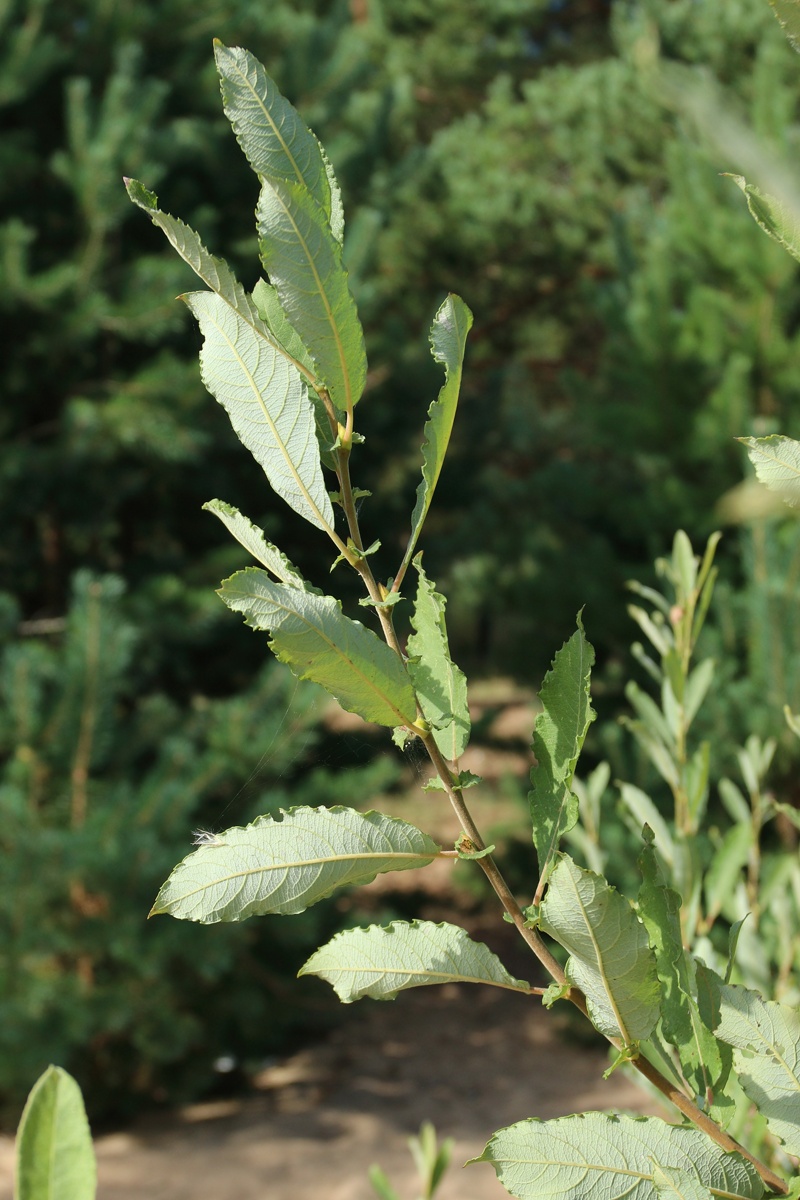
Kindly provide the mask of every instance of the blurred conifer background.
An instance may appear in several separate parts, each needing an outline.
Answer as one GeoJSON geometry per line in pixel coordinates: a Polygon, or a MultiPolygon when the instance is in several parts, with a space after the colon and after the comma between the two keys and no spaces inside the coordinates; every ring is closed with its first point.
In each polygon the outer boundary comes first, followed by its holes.
{"type": "MultiPolygon", "coordinates": [[[[246,511],[318,583],[327,577],[329,549],[275,499],[198,378],[198,335],[176,295],[194,286],[189,272],[126,197],[121,176],[137,176],[235,265],[246,287],[256,284],[255,183],[221,111],[211,37],[256,53],[325,145],[345,193],[347,263],[367,334],[371,373],[359,417],[368,448],[353,463],[355,482],[374,491],[361,516],[366,535],[383,537],[379,574],[391,575],[414,501],[422,421],[441,380],[425,338],[443,293],[457,290],[475,311],[459,423],[424,542],[427,569],[447,595],[453,656],[474,673],[538,681],[584,603],[586,627],[604,665],[605,703],[613,708],[629,634],[623,580],[645,578],[679,526],[698,544],[719,521],[715,504],[745,473],[736,434],[800,431],[799,287],[795,263],[757,229],[725,171],[734,171],[642,76],[638,47],[657,36],[663,56],[716,78],[762,140],[797,155],[798,63],[763,0],[253,0],[137,0],[8,0],[0,6],[0,302],[3,330],[0,460],[0,689],[0,939],[0,1100],[11,1115],[43,1065],[55,1060],[79,1076],[95,1114],[118,1115],[144,1101],[185,1098],[207,1086],[217,1054],[264,1054],[322,1015],[283,1004],[285,981],[330,914],[216,930],[141,920],[194,825],[217,822],[231,800],[230,824],[283,804],[365,802],[396,770],[379,756],[329,750],[318,699],[265,662],[267,652],[213,595],[219,581],[243,560],[201,503],[217,496],[246,511]]],[[[785,520],[730,534],[716,639],[730,680],[717,728],[775,734],[784,700],[800,708],[800,654],[791,642],[800,547],[794,522],[785,520]]]]}

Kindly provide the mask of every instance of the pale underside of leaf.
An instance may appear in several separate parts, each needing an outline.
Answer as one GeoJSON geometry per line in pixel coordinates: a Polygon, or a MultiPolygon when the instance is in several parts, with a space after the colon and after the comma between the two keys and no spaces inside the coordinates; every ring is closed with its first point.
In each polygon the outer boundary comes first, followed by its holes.
{"type": "Polygon", "coordinates": [[[463,673],[451,660],[445,622],[445,598],[437,592],[420,565],[418,589],[411,622],[415,632],[407,641],[408,669],[425,717],[431,725],[436,745],[445,758],[455,761],[463,754],[469,740],[471,726],[467,698],[467,682],[463,673]]]}
{"type": "Polygon", "coordinates": [[[485,945],[472,941],[464,929],[447,923],[435,924],[429,921],[395,922],[386,927],[374,926],[364,929],[352,929],[339,934],[313,954],[298,974],[319,975],[330,983],[345,1004],[366,996],[382,1000],[394,999],[399,991],[414,987],[456,982],[483,983],[525,993],[530,993],[530,984],[511,977],[499,960],[485,945]]]}
{"type": "Polygon", "coordinates": [[[308,129],[296,109],[282,95],[261,63],[246,50],[215,43],[215,58],[221,81],[224,109],[243,151],[255,173],[262,177],[291,180],[305,186],[329,220],[331,212],[331,194],[328,176],[318,140],[308,129]]]}
{"type": "Polygon", "coordinates": [[[266,540],[264,533],[234,507],[217,498],[204,504],[203,509],[216,515],[236,540],[280,582],[307,591],[317,591],[303,577],[286,555],[266,540]]]}
{"type": "Polygon", "coordinates": [[[628,901],[600,877],[579,867],[567,856],[563,856],[553,871],[540,912],[540,927],[563,946],[570,954],[566,969],[567,979],[584,992],[590,1017],[596,1028],[607,1037],[621,1038],[626,1045],[646,1038],[654,1029],[659,1017],[660,991],[654,955],[649,945],[646,930],[636,917],[628,901]]]}
{"type": "Polygon", "coordinates": [[[307,593],[275,583],[259,568],[248,568],[225,581],[218,593],[230,608],[244,614],[248,625],[270,631],[272,649],[299,677],[312,679],[332,694],[344,708],[374,722],[392,727],[412,723],[416,718],[416,702],[409,677],[399,657],[369,629],[345,616],[334,598],[307,593]]]}
{"type": "Polygon", "coordinates": [[[291,364],[274,349],[271,343],[255,334],[250,324],[214,293],[194,292],[183,297],[197,319],[205,339],[200,357],[203,383],[227,411],[235,432],[263,469],[274,491],[302,516],[317,527],[330,530],[335,520],[322,473],[313,407],[303,380],[291,364]]]}
{"type": "Polygon", "coordinates": [[[96,1167],[91,1135],[79,1086],[74,1079],[61,1068],[50,1066],[34,1085],[24,1108],[17,1135],[15,1200],[94,1200],[96,1185],[96,1167]]]}
{"type": "Polygon", "coordinates": [[[380,873],[425,866],[437,856],[440,848],[426,835],[408,823],[375,812],[363,813],[340,807],[330,809],[301,807],[284,813],[282,821],[263,816],[245,828],[235,827],[215,836],[214,844],[202,845],[178,864],[160,891],[150,915],[166,913],[175,917],[205,923],[238,921],[266,913],[298,914],[341,887],[367,884],[380,873]]]}
{"type": "Polygon", "coordinates": [[[531,771],[532,790],[529,796],[534,838],[541,877],[546,878],[563,835],[573,828],[578,818],[578,800],[571,790],[576,766],[588,728],[596,715],[591,707],[589,690],[594,651],[584,635],[582,623],[579,616],[577,630],[556,655],[551,668],[544,680],[538,697],[543,708],[536,718],[533,737],[533,750],[537,765],[531,771]]]}
{"type": "Polygon", "coordinates": [[[275,340],[259,315],[255,303],[238,281],[226,262],[210,253],[199,238],[198,234],[182,221],[159,209],[157,197],[136,180],[126,179],[126,188],[130,199],[148,215],[153,223],[160,228],[178,254],[204,283],[238,314],[240,318],[252,327],[257,336],[265,339],[294,364],[301,374],[309,375],[304,363],[294,360],[275,340]]]}
{"type": "Polygon", "coordinates": [[[456,413],[461,382],[466,341],[473,319],[471,311],[459,296],[450,294],[440,307],[431,326],[430,343],[434,360],[445,366],[445,381],[436,400],[431,403],[424,431],[422,477],[417,489],[415,506],[411,517],[411,535],[403,560],[403,570],[410,563],[430,506],[444,463],[456,413]]]}
{"type": "MultiPolygon", "coordinates": [[[[496,1133],[478,1160],[492,1163],[504,1188],[520,1200],[652,1200],[659,1190],[654,1173],[685,1172],[698,1186],[727,1199],[758,1200],[763,1194],[763,1184],[753,1165],[738,1154],[725,1153],[700,1131],[667,1124],[656,1118],[614,1117],[599,1113],[587,1113],[549,1121],[525,1120],[496,1133]]],[[[698,1198],[689,1192],[690,1200],[698,1198]]]]}
{"type": "Polygon", "coordinates": [[[316,365],[319,378],[328,389],[334,404],[348,412],[362,394],[366,376],[366,356],[363,333],[342,261],[341,250],[326,222],[321,220],[317,204],[302,187],[279,180],[264,180],[256,212],[261,258],[271,283],[276,289],[284,313],[316,365]]]}
{"type": "Polygon", "coordinates": [[[658,1195],[669,1200],[711,1200],[712,1192],[698,1180],[696,1176],[688,1171],[670,1167],[662,1167],[653,1161],[653,1181],[658,1195]]]}
{"type": "Polygon", "coordinates": [[[738,1080],[747,1095],[757,1106],[772,1133],[783,1141],[786,1152],[800,1157],[800,1018],[795,1010],[786,1005],[765,1001],[755,992],[743,987],[720,984],[720,1019],[715,1031],[718,1037],[734,1047],[734,1064],[738,1080]]]}
{"type": "Polygon", "coordinates": [[[800,505],[800,442],[782,435],[771,435],[761,438],[750,437],[739,439],[747,446],[749,456],[755,468],[758,479],[771,490],[779,494],[784,501],[794,507],[800,505]]]}
{"type": "MultiPolygon", "coordinates": [[[[275,340],[292,360],[302,363],[312,379],[316,378],[316,368],[302,341],[289,323],[281,306],[276,289],[261,278],[254,289],[253,296],[259,315],[275,340]]],[[[335,472],[337,468],[331,449],[336,433],[329,414],[321,398],[315,390],[311,389],[309,393],[314,407],[318,443],[323,464],[335,472]]]]}

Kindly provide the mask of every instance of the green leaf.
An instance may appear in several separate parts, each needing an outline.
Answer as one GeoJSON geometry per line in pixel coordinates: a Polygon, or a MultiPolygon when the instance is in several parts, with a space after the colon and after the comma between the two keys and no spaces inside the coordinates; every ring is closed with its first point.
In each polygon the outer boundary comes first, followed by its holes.
{"type": "Polygon", "coordinates": [[[311,592],[318,591],[305,580],[297,569],[283,553],[266,540],[264,533],[234,507],[215,498],[203,505],[203,509],[216,515],[234,537],[246,550],[281,582],[287,585],[311,592]]]}
{"type": "Polygon", "coordinates": [[[706,919],[709,924],[713,922],[722,910],[724,905],[734,894],[743,869],[747,864],[754,838],[751,822],[745,824],[737,824],[728,829],[719,847],[715,850],[713,858],[706,872],[704,881],[707,912],[706,919]]]}
{"type": "Polygon", "coordinates": [[[477,1160],[491,1163],[505,1189],[520,1200],[619,1200],[652,1200],[657,1189],[655,1171],[668,1172],[677,1169],[690,1175],[700,1186],[733,1200],[737,1197],[759,1200],[764,1188],[755,1167],[740,1155],[724,1152],[699,1130],[670,1125],[656,1118],[637,1118],[590,1113],[547,1121],[525,1120],[497,1132],[477,1160]]]}
{"type": "Polygon", "coordinates": [[[795,50],[800,50],[800,0],[770,0],[771,7],[785,34],[795,50]]]}
{"type": "Polygon", "coordinates": [[[561,837],[575,825],[579,811],[578,799],[571,789],[575,769],[588,728],[596,716],[590,702],[590,681],[595,652],[584,636],[582,621],[579,614],[577,630],[556,655],[550,670],[545,677],[539,694],[542,710],[536,718],[533,737],[533,751],[537,764],[531,771],[532,789],[529,796],[534,841],[538,856],[541,881],[547,879],[561,837]]]}
{"type": "Polygon", "coordinates": [[[800,220],[795,206],[788,204],[778,197],[763,192],[756,186],[747,182],[741,175],[729,174],[745,195],[749,211],[760,228],[776,241],[796,259],[800,260],[800,220]]]}
{"type": "Polygon", "coordinates": [[[712,1200],[712,1194],[709,1188],[703,1185],[696,1176],[689,1172],[676,1167],[663,1168],[653,1161],[653,1182],[659,1196],[663,1196],[668,1200],[712,1200]]]}
{"type": "Polygon", "coordinates": [[[429,336],[433,359],[445,367],[445,381],[436,400],[431,403],[424,429],[422,479],[417,489],[416,501],[411,520],[411,534],[398,577],[402,577],[412,558],[434,494],[445,459],[454,422],[458,403],[466,341],[473,319],[471,311],[459,296],[451,293],[442,304],[434,317],[429,336]]]}
{"type": "Polygon", "coordinates": [[[270,646],[279,659],[287,663],[298,677],[311,679],[332,694],[346,710],[357,713],[367,720],[390,726],[413,723],[416,718],[416,704],[412,686],[402,661],[375,633],[344,615],[338,602],[334,598],[301,591],[297,588],[275,583],[259,568],[247,568],[224,581],[218,593],[232,610],[245,614],[246,621],[252,628],[268,630],[271,635],[270,646]]]}
{"type": "Polygon", "coordinates": [[[467,682],[463,672],[452,662],[445,623],[446,598],[436,591],[434,583],[427,577],[418,558],[415,562],[419,575],[415,605],[411,623],[416,632],[409,637],[407,644],[408,661],[407,667],[424,715],[431,726],[436,745],[447,760],[457,760],[465,750],[469,740],[471,724],[467,700],[467,682]]]}
{"type": "Polygon", "coordinates": [[[786,503],[794,507],[800,505],[800,442],[781,435],[770,435],[765,437],[757,438],[751,437],[738,439],[745,444],[759,480],[771,490],[779,494],[786,503]]]}
{"type": "Polygon", "coordinates": [[[261,259],[271,283],[275,287],[284,313],[314,362],[320,379],[328,389],[334,404],[347,412],[356,404],[362,393],[366,377],[366,355],[362,330],[341,257],[341,249],[327,225],[320,221],[319,207],[303,186],[280,180],[264,180],[256,211],[261,259]]]}
{"type": "Polygon", "coordinates": [[[638,907],[656,957],[658,975],[662,990],[661,1009],[663,1036],[677,1049],[683,1073],[703,1107],[720,1101],[732,1064],[730,1049],[720,1044],[703,1020],[694,995],[691,965],[683,948],[680,918],[681,896],[666,885],[650,834],[639,860],[643,881],[638,896],[638,907]]]}
{"type": "Polygon", "coordinates": [[[329,223],[331,215],[331,192],[328,174],[318,140],[305,125],[296,109],[282,95],[262,64],[246,50],[236,47],[227,47],[215,40],[214,52],[221,83],[224,110],[253,171],[262,178],[291,181],[304,187],[311,195],[329,223]]]}
{"type": "Polygon", "coordinates": [[[800,1017],[795,1009],[781,1004],[762,1000],[758,993],[743,987],[717,983],[719,999],[719,1022],[715,1030],[717,1037],[734,1047],[734,1065],[738,1081],[747,1095],[757,1106],[771,1133],[782,1141],[788,1154],[800,1155],[800,1017]]]}
{"type": "Polygon", "coordinates": [[[440,848],[426,835],[408,823],[374,812],[362,813],[344,807],[324,808],[298,807],[282,813],[282,820],[264,816],[244,828],[235,827],[215,836],[214,844],[204,844],[178,864],[161,888],[150,915],[165,913],[177,918],[206,923],[238,921],[266,913],[299,914],[341,887],[368,884],[380,873],[425,866],[437,856],[440,848]]]}
{"type": "MultiPolygon", "coordinates": [[[[322,476],[308,437],[308,396],[302,383],[295,373],[310,375],[304,363],[295,359],[276,340],[260,316],[254,301],[245,291],[225,262],[209,253],[196,233],[184,223],[159,209],[157,198],[137,181],[128,179],[126,185],[129,196],[165,234],[178,253],[230,311],[230,332],[236,334],[245,331],[249,355],[258,365],[258,376],[270,375],[268,393],[281,407],[280,431],[276,428],[277,435],[287,426],[287,415],[296,407],[300,424],[291,437],[292,448],[308,443],[303,462],[314,486],[311,497],[302,495],[306,484],[302,478],[291,480],[290,494],[301,494],[303,515],[321,528],[333,523],[332,508],[322,483],[322,476]],[[274,379],[270,371],[272,361],[276,366],[274,379]],[[315,507],[319,508],[319,516],[313,513],[315,507]]],[[[274,446],[276,457],[272,465],[277,477],[292,476],[295,467],[286,458],[286,447],[282,447],[281,437],[277,436],[274,446]],[[285,460],[279,470],[277,455],[285,460]]],[[[248,407],[263,406],[264,397],[256,397],[251,383],[247,393],[235,407],[242,418],[248,407]]],[[[265,429],[249,428],[257,446],[264,450],[261,440],[265,429]]],[[[242,364],[236,364],[235,376],[242,382],[242,364]]],[[[272,445],[273,435],[271,430],[268,445],[272,445]]],[[[267,424],[265,414],[261,420],[267,424]]]]}
{"type": "Polygon", "coordinates": [[[619,787],[622,800],[632,819],[630,823],[634,833],[638,837],[644,825],[648,825],[655,835],[655,846],[667,865],[672,866],[675,860],[675,846],[668,825],[650,797],[640,789],[628,783],[621,783],[619,787]]]}
{"type": "MultiPolygon", "coordinates": [[[[260,279],[253,290],[252,297],[259,316],[276,340],[289,356],[302,363],[312,376],[315,372],[313,360],[306,350],[300,338],[290,324],[281,306],[276,289],[264,280],[260,279]]],[[[333,434],[329,427],[328,442],[332,440],[333,434]]]]}
{"type": "MultiPolygon", "coordinates": [[[[285,349],[277,343],[259,315],[254,300],[247,293],[224,260],[209,253],[196,232],[179,219],[158,209],[158,197],[136,180],[125,179],[125,185],[130,199],[150,217],[153,223],[161,229],[174,249],[206,285],[237,313],[242,320],[250,324],[255,333],[286,357],[290,357],[285,349]]],[[[303,362],[291,358],[292,363],[305,375],[309,374],[303,362]]]]}
{"type": "Polygon", "coordinates": [[[343,1003],[350,1003],[365,996],[381,1000],[393,1000],[398,992],[413,987],[454,982],[483,983],[526,993],[530,993],[530,984],[511,977],[498,959],[485,945],[471,941],[464,929],[450,924],[416,920],[411,922],[395,921],[386,927],[374,926],[343,931],[314,953],[298,973],[317,975],[329,982],[343,1003]]]}
{"type": "Polygon", "coordinates": [[[323,146],[319,142],[319,147],[322,157],[329,185],[331,201],[330,228],[335,239],[341,246],[344,238],[344,215],[341,191],[332,165],[323,146]]]}
{"type": "Polygon", "coordinates": [[[567,979],[584,992],[590,1017],[596,1028],[606,1036],[622,1039],[626,1045],[647,1038],[654,1028],[659,1017],[660,989],[654,954],[649,945],[646,930],[636,917],[628,901],[602,878],[577,866],[568,856],[563,856],[552,873],[539,916],[539,926],[571,954],[566,966],[567,979]]]}
{"type": "Polygon", "coordinates": [[[381,1200],[401,1200],[397,1192],[392,1188],[386,1175],[378,1165],[372,1164],[368,1171],[368,1178],[374,1190],[381,1200]]]}
{"type": "Polygon", "coordinates": [[[40,1077],[30,1092],[22,1114],[17,1136],[15,1200],[93,1200],[96,1190],[96,1168],[91,1136],[80,1089],[75,1080],[62,1068],[50,1066],[40,1077]]]}
{"type": "Polygon", "coordinates": [[[295,511],[319,528],[328,529],[334,525],[333,509],[323,480],[313,407],[304,382],[290,363],[254,332],[252,326],[214,293],[196,291],[182,297],[198,321],[205,340],[200,355],[202,379],[207,389],[226,408],[235,432],[265,472],[272,487],[295,511]]]}

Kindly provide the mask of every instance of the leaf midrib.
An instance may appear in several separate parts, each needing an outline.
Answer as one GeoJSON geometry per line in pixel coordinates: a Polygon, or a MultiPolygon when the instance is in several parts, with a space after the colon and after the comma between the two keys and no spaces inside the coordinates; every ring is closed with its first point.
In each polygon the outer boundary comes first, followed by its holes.
{"type": "Polygon", "coordinates": [[[623,1019],[616,1002],[612,991],[610,982],[606,974],[600,949],[591,923],[588,917],[588,913],[571,871],[567,870],[567,877],[584,920],[597,960],[597,967],[604,989],[618,1026],[622,1039],[628,1045],[631,1040],[628,1035],[626,1023],[623,1019]]]}
{"type": "Polygon", "coordinates": [[[306,182],[288,145],[282,136],[269,111],[247,76],[242,71],[237,62],[233,62],[234,69],[244,83],[259,107],[292,166],[299,183],[307,188],[306,182]]]}
{"type": "MultiPolygon", "coordinates": [[[[654,1175],[648,1173],[582,1161],[574,1161],[558,1160],[550,1158],[538,1160],[527,1158],[512,1158],[507,1156],[500,1159],[491,1160],[504,1167],[506,1163],[513,1165],[522,1166],[546,1166],[581,1169],[585,1171],[591,1171],[616,1175],[625,1175],[643,1181],[654,1182],[654,1175]]],[[[715,1188],[705,1183],[698,1176],[698,1181],[702,1187],[706,1187],[711,1194],[725,1200],[746,1200],[746,1193],[732,1192],[715,1188]]]]}
{"type": "Polygon", "coordinates": [[[215,326],[223,340],[227,343],[247,380],[282,456],[301,494],[326,531],[331,532],[331,526],[320,511],[297,470],[280,433],[268,410],[255,379],[234,344],[213,315],[205,314],[210,323],[215,326]]]}
{"type": "MultiPolygon", "coordinates": [[[[279,871],[284,872],[290,870],[353,861],[375,860],[380,861],[391,861],[399,859],[407,861],[420,860],[421,865],[431,862],[437,856],[438,850],[431,853],[394,851],[388,852],[371,851],[366,852],[304,859],[290,862],[279,862],[247,868],[215,877],[212,881],[186,891],[179,896],[170,899],[170,907],[215,887],[250,876],[279,871]]],[[[236,851],[240,848],[235,845],[227,846],[223,843],[225,849],[236,851]]],[[[153,909],[154,914],[164,913],[167,909],[153,909]]],[[[214,847],[215,851],[221,847],[214,847]]]]}
{"type": "Polygon", "coordinates": [[[326,319],[331,330],[339,360],[342,379],[345,391],[345,411],[350,412],[352,408],[352,388],[343,344],[328,296],[319,274],[315,261],[292,213],[276,188],[272,187],[269,180],[265,180],[293,228],[299,244],[306,258],[314,279],[318,293],[325,309],[326,319]]]}
{"type": "MultiPolygon", "coordinates": [[[[332,640],[323,630],[298,609],[273,598],[249,592],[239,592],[238,594],[253,600],[267,601],[275,607],[300,620],[328,646],[359,678],[399,719],[397,723],[404,726],[411,719],[401,711],[370,677],[366,675],[354,661],[348,656],[340,645],[332,640]]],[[[273,638],[280,635],[280,626],[270,631],[273,638]]],[[[379,647],[384,644],[378,641],[379,647]]]]}

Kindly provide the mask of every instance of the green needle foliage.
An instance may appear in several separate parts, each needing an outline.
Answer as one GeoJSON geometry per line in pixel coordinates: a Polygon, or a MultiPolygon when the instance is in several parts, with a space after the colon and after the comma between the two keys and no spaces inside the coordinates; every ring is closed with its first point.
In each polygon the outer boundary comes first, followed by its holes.
{"type": "Polygon", "coordinates": [[[453,850],[443,850],[407,822],[347,808],[298,806],[245,827],[199,836],[197,848],[172,870],[152,909],[208,926],[270,912],[299,913],[343,886],[446,857],[473,860],[491,885],[508,919],[554,982],[545,990],[514,978],[495,955],[454,925],[413,922],[344,931],[313,954],[300,973],[322,975],[346,1003],[366,995],[390,1000],[405,988],[458,979],[574,1003],[616,1052],[613,1067],[628,1064],[676,1106],[686,1125],[589,1113],[547,1122],[524,1121],[494,1134],[482,1156],[517,1197],[738,1197],[758,1200],[766,1190],[784,1195],[790,1188],[760,1144],[761,1157],[723,1128],[723,1113],[746,1094],[791,1153],[799,1135],[796,1021],[778,1006],[728,984],[742,925],[733,926],[725,981],[700,961],[697,936],[710,932],[744,866],[742,838],[724,838],[706,876],[696,849],[708,801],[709,750],[690,748],[688,733],[712,681],[709,667],[691,661],[713,590],[715,537],[699,562],[685,533],[677,535],[668,572],[679,602],[672,607],[653,589],[639,589],[659,615],[638,606],[633,614],[659,656],[640,655],[661,686],[661,708],[639,688],[629,691],[638,718],[630,728],[674,795],[674,829],[644,792],[627,794],[636,829],[643,881],[637,903],[562,852],[585,806],[594,805],[593,832],[597,833],[597,786],[580,787],[574,774],[593,714],[589,696],[593,654],[579,618],[577,631],[558,654],[542,690],[543,712],[536,729],[531,811],[540,876],[530,908],[521,909],[477,827],[463,792],[477,781],[458,766],[470,734],[465,679],[450,657],[443,597],[419,564],[411,635],[405,654],[393,622],[451,438],[470,316],[464,302],[451,294],[438,311],[430,334],[434,358],[445,369],[445,386],[429,410],[410,542],[392,579],[377,580],[360,527],[350,463],[361,440],[354,421],[366,371],[362,333],[342,257],[338,187],[316,141],[252,55],[216,46],[226,111],[261,187],[257,218],[261,262],[269,277],[251,297],[187,226],[162,212],[144,185],[128,180],[129,193],[211,290],[187,298],[205,338],[201,361],[204,379],[281,498],[329,539],[333,567],[342,561],[357,575],[379,634],[347,615],[341,599],[313,588],[249,520],[218,500],[210,505],[238,542],[263,565],[238,572],[222,584],[220,597],[255,629],[269,632],[271,650],[301,679],[312,679],[355,714],[393,728],[396,742],[418,738],[463,830],[453,850]],[[566,968],[550,948],[553,941],[567,951],[566,968]],[[742,1085],[730,1073],[731,1047],[742,1085]]]}

